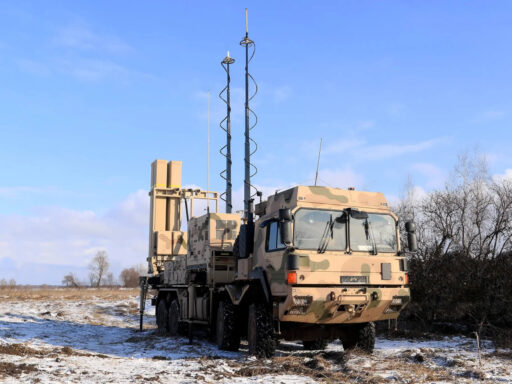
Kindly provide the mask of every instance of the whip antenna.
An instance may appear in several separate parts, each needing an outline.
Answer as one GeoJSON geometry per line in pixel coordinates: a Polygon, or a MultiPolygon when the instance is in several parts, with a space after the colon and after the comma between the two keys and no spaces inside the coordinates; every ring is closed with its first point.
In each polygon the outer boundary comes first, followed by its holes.
{"type": "Polygon", "coordinates": [[[318,175],[319,169],[320,157],[322,145],[322,139],[321,137],[320,143],[318,157],[317,162],[316,173],[315,180],[315,184],[313,185],[317,186],[318,175]]]}
{"type": "Polygon", "coordinates": [[[245,64],[245,156],[244,160],[245,166],[244,191],[244,217],[251,224],[253,220],[252,196],[256,195],[257,190],[253,195],[251,192],[251,188],[255,190],[257,189],[251,184],[251,177],[255,176],[257,172],[257,168],[252,164],[250,158],[257,150],[257,144],[250,136],[250,132],[257,124],[257,116],[249,105],[250,102],[257,93],[258,89],[256,82],[249,72],[249,64],[252,60],[254,56],[256,47],[255,43],[249,38],[248,29],[248,18],[247,7],[245,11],[246,33],[244,38],[240,43],[240,45],[245,46],[246,66],[245,64]],[[250,80],[250,79],[254,87],[254,93],[249,95],[250,80]],[[251,126],[250,120],[251,114],[254,118],[254,122],[251,126]],[[249,55],[249,48],[252,47],[252,51],[249,55]]]}
{"type": "Polygon", "coordinates": [[[219,197],[225,202],[225,207],[226,213],[232,213],[232,193],[231,170],[232,166],[231,151],[231,116],[230,93],[230,65],[234,63],[235,61],[230,55],[228,50],[226,57],[222,60],[221,64],[227,75],[227,84],[219,94],[219,98],[225,102],[227,110],[226,116],[220,123],[220,128],[226,132],[226,144],[220,149],[220,153],[226,158],[226,168],[219,174],[226,182],[226,190],[219,197]],[[225,99],[223,95],[225,92],[225,99]]]}

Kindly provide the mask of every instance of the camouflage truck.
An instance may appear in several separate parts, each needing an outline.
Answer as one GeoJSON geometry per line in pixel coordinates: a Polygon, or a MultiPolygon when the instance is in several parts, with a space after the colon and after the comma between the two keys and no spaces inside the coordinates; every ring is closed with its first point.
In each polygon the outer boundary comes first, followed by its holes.
{"type": "MultiPolygon", "coordinates": [[[[375,321],[395,319],[410,300],[405,253],[400,242],[398,219],[390,209],[383,194],[318,186],[297,186],[275,194],[257,204],[254,210],[257,218],[252,221],[242,220],[239,215],[209,212],[196,218],[188,207],[197,199],[218,200],[215,192],[181,189],[181,163],[158,160],[153,164],[152,180],[149,267],[149,277],[142,279],[141,306],[149,285],[153,290],[158,330],[173,335],[188,331],[191,338],[193,325],[205,326],[221,349],[238,350],[242,337],[247,339],[249,352],[260,357],[274,355],[277,339],[300,340],[306,349],[323,349],[330,340],[340,339],[345,349],[359,347],[369,352],[373,351],[375,339],[375,321]],[[181,232],[181,210],[192,213],[187,219],[188,232],[181,232]]],[[[413,223],[406,223],[410,251],[416,250],[416,240],[413,223]]]]}

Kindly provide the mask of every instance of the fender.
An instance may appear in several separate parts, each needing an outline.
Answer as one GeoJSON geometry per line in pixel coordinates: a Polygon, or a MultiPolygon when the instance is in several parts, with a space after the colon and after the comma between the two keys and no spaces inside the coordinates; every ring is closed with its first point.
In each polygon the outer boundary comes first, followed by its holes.
{"type": "Polygon", "coordinates": [[[266,303],[270,303],[271,302],[270,291],[270,287],[265,273],[262,267],[257,267],[250,271],[249,276],[250,280],[259,282],[265,297],[266,303]]]}

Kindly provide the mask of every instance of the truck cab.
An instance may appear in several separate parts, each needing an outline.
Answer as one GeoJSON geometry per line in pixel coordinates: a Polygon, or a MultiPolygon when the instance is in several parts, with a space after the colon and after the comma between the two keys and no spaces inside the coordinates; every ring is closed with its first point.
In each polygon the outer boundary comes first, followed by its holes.
{"type": "Polygon", "coordinates": [[[238,260],[237,278],[243,280],[250,276],[264,275],[262,284],[267,284],[272,308],[272,314],[280,337],[291,340],[300,339],[306,342],[321,339],[347,338],[346,333],[354,333],[349,325],[361,326],[380,320],[396,319],[411,298],[408,286],[407,263],[400,242],[398,219],[391,211],[383,194],[316,186],[298,186],[273,195],[256,206],[255,213],[259,216],[254,225],[254,241],[253,252],[249,254],[247,260],[238,260]]]}

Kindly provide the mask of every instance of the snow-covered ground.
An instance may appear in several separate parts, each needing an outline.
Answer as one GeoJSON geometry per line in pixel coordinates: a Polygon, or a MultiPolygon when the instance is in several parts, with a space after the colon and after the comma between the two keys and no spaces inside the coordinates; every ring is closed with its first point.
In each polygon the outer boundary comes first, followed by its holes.
{"type": "Polygon", "coordinates": [[[99,382],[126,383],[142,382],[181,383],[211,382],[222,383],[305,383],[338,382],[381,383],[387,382],[410,383],[442,383],[485,382],[512,383],[512,354],[508,351],[495,351],[489,342],[483,342],[480,362],[475,341],[467,338],[455,337],[438,340],[377,339],[375,352],[371,357],[358,352],[344,353],[340,342],[332,342],[325,351],[304,351],[299,343],[282,342],[274,359],[260,360],[248,356],[245,343],[238,354],[220,351],[204,338],[198,337],[190,346],[186,338],[174,338],[155,335],[153,308],[148,306],[145,331],[138,332],[138,300],[133,290],[124,295],[109,296],[100,291],[82,296],[60,297],[57,289],[50,297],[16,299],[16,294],[0,295],[0,382],[11,383],[26,382],[35,383],[95,383],[99,382]]]}

